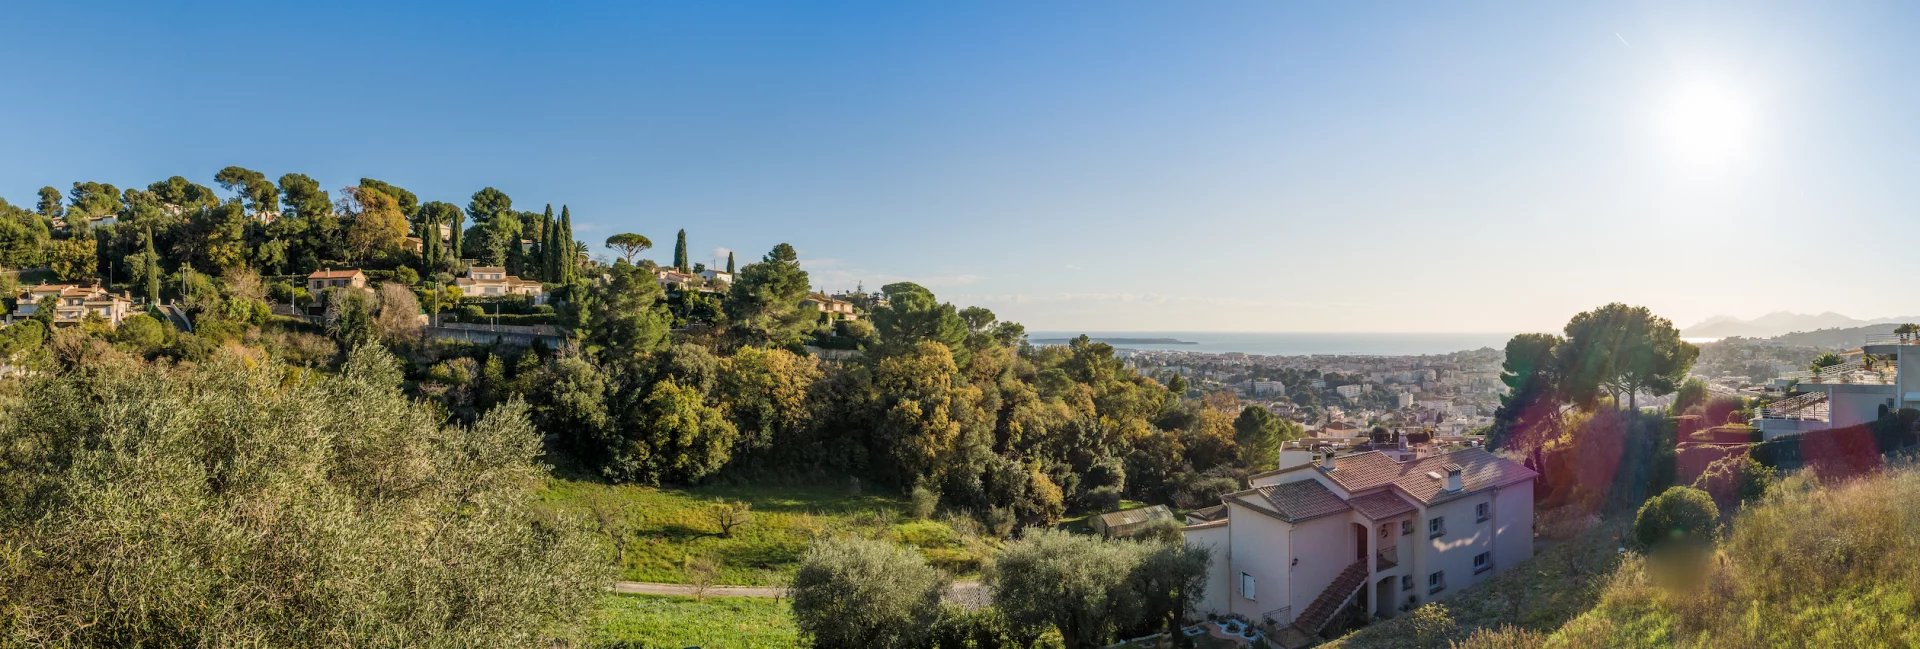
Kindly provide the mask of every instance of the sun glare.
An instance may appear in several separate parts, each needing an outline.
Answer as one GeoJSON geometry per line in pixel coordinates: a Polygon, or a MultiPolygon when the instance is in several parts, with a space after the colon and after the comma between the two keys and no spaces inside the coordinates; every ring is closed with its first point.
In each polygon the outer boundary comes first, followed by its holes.
{"type": "Polygon", "coordinates": [[[1727,87],[1711,84],[1691,84],[1675,92],[1661,109],[1660,124],[1665,138],[1677,157],[1687,162],[1702,164],[1714,164],[1732,161],[1744,157],[1752,143],[1755,120],[1754,109],[1749,99],[1727,87]]]}

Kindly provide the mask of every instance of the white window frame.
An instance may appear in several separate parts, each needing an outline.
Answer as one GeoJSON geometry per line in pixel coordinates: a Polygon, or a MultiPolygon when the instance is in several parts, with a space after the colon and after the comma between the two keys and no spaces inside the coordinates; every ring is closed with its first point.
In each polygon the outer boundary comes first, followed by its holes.
{"type": "Polygon", "coordinates": [[[1240,578],[1241,594],[1246,599],[1251,601],[1256,600],[1257,588],[1257,584],[1255,578],[1250,574],[1246,572],[1240,572],[1240,578]]]}
{"type": "Polygon", "coordinates": [[[1444,574],[1444,570],[1430,573],[1429,578],[1429,593],[1430,595],[1442,592],[1446,589],[1446,584],[1444,574]]]}
{"type": "Polygon", "coordinates": [[[1483,502],[1476,505],[1476,514],[1477,522],[1484,522],[1490,519],[1491,515],[1491,502],[1483,502]]]}
{"type": "Polygon", "coordinates": [[[1474,569],[1476,574],[1483,573],[1489,571],[1494,567],[1490,550],[1474,555],[1474,569]]]}
{"type": "Polygon", "coordinates": [[[1429,538],[1439,538],[1445,535],[1446,531],[1444,519],[1444,516],[1436,516],[1428,520],[1429,534],[1429,538]]]}

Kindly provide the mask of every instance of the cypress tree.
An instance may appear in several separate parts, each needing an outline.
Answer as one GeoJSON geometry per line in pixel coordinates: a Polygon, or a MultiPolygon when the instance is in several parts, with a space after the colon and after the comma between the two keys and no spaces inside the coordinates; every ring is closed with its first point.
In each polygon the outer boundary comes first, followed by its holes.
{"type": "Polygon", "coordinates": [[[447,255],[448,267],[457,266],[458,260],[462,259],[464,213],[454,209],[451,219],[448,250],[447,255]]]}
{"type": "Polygon", "coordinates": [[[683,273],[690,272],[690,266],[688,260],[686,234],[685,230],[681,229],[678,233],[674,253],[674,267],[683,273]]]}
{"type": "Polygon", "coordinates": [[[569,207],[563,204],[555,249],[558,253],[557,266],[557,276],[562,283],[570,283],[574,279],[575,267],[574,248],[570,212],[569,207]]]}
{"type": "Polygon", "coordinates": [[[538,268],[542,279],[551,280],[554,276],[554,247],[552,243],[555,225],[554,220],[554,214],[549,202],[545,207],[540,222],[540,237],[535,262],[531,266],[538,268]]]}
{"type": "Polygon", "coordinates": [[[726,265],[726,273],[730,275],[735,274],[735,262],[734,253],[729,250],[726,265]]]}
{"type": "Polygon", "coordinates": [[[161,287],[161,272],[159,258],[154,249],[152,229],[148,228],[145,233],[145,242],[143,270],[144,278],[144,291],[149,307],[158,306],[161,287]]]}

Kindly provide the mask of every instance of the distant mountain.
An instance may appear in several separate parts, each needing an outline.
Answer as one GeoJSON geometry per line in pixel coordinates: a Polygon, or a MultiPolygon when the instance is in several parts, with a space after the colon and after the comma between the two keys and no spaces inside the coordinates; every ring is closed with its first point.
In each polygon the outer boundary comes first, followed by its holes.
{"type": "Polygon", "coordinates": [[[1809,332],[1831,329],[1853,328],[1876,324],[1920,321],[1920,317],[1912,316],[1880,318],[1863,320],[1832,312],[1811,315],[1780,311],[1749,319],[1743,319],[1731,316],[1715,316],[1681,330],[1681,336],[1692,338],[1721,338],[1737,336],[1753,338],[1768,338],[1796,332],[1809,332]]]}

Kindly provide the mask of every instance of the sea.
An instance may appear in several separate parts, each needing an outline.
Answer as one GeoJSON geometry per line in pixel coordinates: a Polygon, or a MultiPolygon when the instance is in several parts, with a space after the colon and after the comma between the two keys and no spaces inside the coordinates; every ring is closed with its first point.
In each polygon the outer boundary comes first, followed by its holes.
{"type": "Polygon", "coordinates": [[[1485,348],[1502,349],[1513,333],[1376,333],[1298,332],[1286,333],[1146,331],[1114,332],[1086,331],[1029,331],[1029,340],[1036,345],[1061,344],[1083,333],[1120,349],[1217,353],[1238,352],[1250,354],[1290,356],[1309,355],[1364,355],[1397,356],[1447,353],[1485,348]]]}

